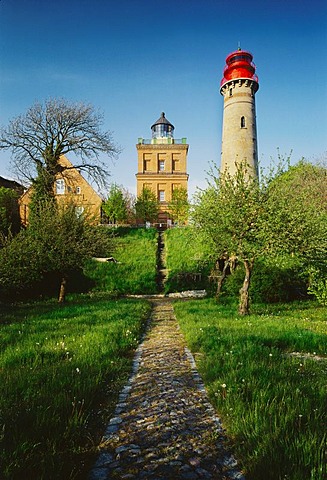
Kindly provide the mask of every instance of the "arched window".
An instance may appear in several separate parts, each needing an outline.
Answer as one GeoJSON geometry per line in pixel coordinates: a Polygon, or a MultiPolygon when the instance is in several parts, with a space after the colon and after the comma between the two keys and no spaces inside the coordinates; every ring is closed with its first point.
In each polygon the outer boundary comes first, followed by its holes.
{"type": "Polygon", "coordinates": [[[245,118],[243,115],[241,118],[241,128],[245,128],[245,118]]]}

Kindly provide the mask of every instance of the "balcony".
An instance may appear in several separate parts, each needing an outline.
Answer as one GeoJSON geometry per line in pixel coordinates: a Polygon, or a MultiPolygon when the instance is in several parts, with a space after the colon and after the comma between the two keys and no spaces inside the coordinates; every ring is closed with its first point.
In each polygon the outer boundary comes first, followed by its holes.
{"type": "Polygon", "coordinates": [[[176,138],[167,137],[164,137],[160,138],[154,138],[150,139],[138,138],[138,144],[148,145],[161,144],[187,144],[187,138],[175,139],[176,138]]]}

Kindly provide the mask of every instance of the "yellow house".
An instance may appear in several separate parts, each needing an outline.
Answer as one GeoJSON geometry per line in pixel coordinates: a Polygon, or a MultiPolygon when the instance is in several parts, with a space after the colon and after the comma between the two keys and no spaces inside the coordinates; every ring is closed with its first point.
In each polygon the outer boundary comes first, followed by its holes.
{"type": "MultiPolygon", "coordinates": [[[[76,212],[79,216],[84,213],[94,220],[94,223],[99,223],[101,219],[101,211],[102,199],[92,187],[66,157],[63,154],[60,158],[60,164],[66,168],[63,172],[57,175],[54,187],[54,194],[58,203],[67,204],[71,202],[76,205],[76,212]]],[[[19,208],[21,223],[26,226],[28,222],[29,210],[32,194],[32,186],[22,194],[19,200],[19,208]]]]}
{"type": "Polygon", "coordinates": [[[150,189],[155,193],[160,205],[160,211],[158,221],[160,223],[167,223],[169,219],[168,205],[172,197],[172,193],[175,188],[183,188],[187,191],[188,186],[187,161],[188,145],[185,138],[179,139],[174,139],[174,127],[165,117],[165,113],[162,112],[161,117],[151,126],[152,134],[152,139],[147,139],[139,138],[136,146],[138,154],[138,171],[136,175],[137,181],[137,196],[139,196],[145,187],[150,189]]]}

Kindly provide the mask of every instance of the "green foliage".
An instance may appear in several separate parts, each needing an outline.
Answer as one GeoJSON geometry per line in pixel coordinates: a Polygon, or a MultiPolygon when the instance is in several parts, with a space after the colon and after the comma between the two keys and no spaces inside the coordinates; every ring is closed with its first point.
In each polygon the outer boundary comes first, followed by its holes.
{"type": "Polygon", "coordinates": [[[230,306],[217,305],[212,299],[175,303],[174,309],[182,330],[193,353],[212,402],[221,416],[237,457],[241,462],[247,480],[273,480],[285,478],[292,480],[306,479],[323,480],[326,476],[325,448],[326,440],[326,394],[325,383],[327,351],[326,346],[326,308],[320,307],[315,303],[307,302],[256,307],[256,312],[246,319],[234,314],[230,306]]]}
{"type": "MultiPolygon", "coordinates": [[[[322,273],[327,271],[327,233],[326,168],[302,161],[294,167],[280,164],[266,175],[262,175],[261,183],[248,176],[246,165],[239,165],[234,176],[225,173],[221,176],[214,171],[211,178],[211,183],[206,190],[198,194],[194,214],[194,220],[213,260],[222,259],[229,262],[232,257],[244,265],[245,273],[243,284],[240,289],[240,312],[249,313],[249,288],[253,279],[254,269],[271,267],[273,281],[269,284],[274,288],[282,283],[274,265],[279,258],[294,258],[302,268],[303,279],[310,267],[322,273]],[[259,259],[264,257],[266,266],[262,263],[255,266],[259,259]]],[[[272,294],[272,298],[280,298],[278,292],[272,294]]],[[[269,282],[267,276],[265,281],[267,290],[269,282]]],[[[303,286],[303,280],[299,281],[303,286]]]]}
{"type": "Polygon", "coordinates": [[[262,235],[268,239],[270,249],[282,251],[293,255],[300,256],[310,265],[321,266],[327,264],[327,200],[326,195],[327,169],[302,160],[296,165],[271,180],[267,188],[267,194],[269,198],[266,208],[266,218],[262,226],[262,235]]]}
{"type": "Polygon", "coordinates": [[[18,194],[12,189],[0,187],[0,231],[3,235],[7,235],[10,230],[15,232],[18,230],[20,221],[19,222],[18,201],[18,194]]]}
{"type": "MultiPolygon", "coordinates": [[[[250,293],[252,301],[256,303],[266,302],[267,303],[292,301],[307,298],[307,277],[301,261],[297,258],[285,255],[281,255],[271,258],[267,257],[258,259],[254,265],[250,288],[250,293]]],[[[237,296],[242,285],[243,281],[244,273],[242,268],[237,267],[233,273],[227,277],[222,290],[221,301],[229,301],[237,296]]]]}
{"type": "Polygon", "coordinates": [[[327,279],[326,277],[327,276],[323,277],[322,273],[317,270],[311,270],[310,273],[310,282],[309,287],[308,289],[309,293],[313,294],[317,300],[321,305],[327,306],[327,279]]]}
{"type": "Polygon", "coordinates": [[[102,204],[102,208],[107,217],[108,217],[109,223],[115,224],[119,224],[126,223],[128,219],[128,199],[124,193],[123,189],[116,184],[112,184],[109,192],[107,200],[102,204]]]}
{"type": "Polygon", "coordinates": [[[77,216],[74,205],[60,207],[53,203],[45,203],[39,210],[37,215],[33,215],[30,226],[8,242],[0,252],[0,285],[3,293],[12,294],[23,293],[27,288],[34,289],[37,281],[43,280],[50,274],[57,276],[58,288],[62,277],[68,278],[71,272],[82,268],[86,260],[92,256],[100,255],[106,248],[107,252],[110,244],[110,237],[106,232],[97,227],[90,225],[84,217],[77,216]]]}
{"type": "Polygon", "coordinates": [[[118,232],[117,236],[113,239],[113,246],[110,251],[117,263],[113,262],[106,262],[104,263],[91,260],[86,264],[84,271],[85,275],[95,283],[95,290],[109,292],[116,295],[129,294],[152,294],[157,292],[156,277],[157,233],[156,229],[134,228],[119,228],[114,232],[118,232]]]}
{"type": "Polygon", "coordinates": [[[175,188],[172,193],[172,198],[168,205],[168,209],[172,217],[173,221],[179,225],[183,225],[187,222],[189,214],[190,206],[188,200],[187,190],[184,188],[175,188]]]}
{"type": "Polygon", "coordinates": [[[122,300],[118,303],[105,297],[92,295],[73,299],[65,305],[60,307],[54,302],[27,304],[2,308],[0,329],[1,337],[0,368],[0,475],[2,479],[41,478],[61,479],[76,478],[82,466],[86,466],[83,478],[87,476],[87,471],[94,459],[95,447],[99,443],[108,418],[113,412],[119,391],[125,383],[131,368],[132,354],[138,343],[144,323],[149,313],[149,305],[142,301],[122,300]]]}
{"type": "Polygon", "coordinates": [[[37,244],[29,236],[27,231],[21,231],[13,238],[8,240],[0,251],[0,293],[14,296],[19,295],[36,282],[42,279],[42,269],[40,263],[40,256],[37,244]]]}
{"type": "Polygon", "coordinates": [[[159,203],[157,198],[154,192],[150,189],[145,187],[142,192],[137,198],[135,205],[135,210],[137,222],[143,224],[147,222],[152,222],[156,221],[159,213],[159,203]]]}
{"type": "Polygon", "coordinates": [[[179,228],[173,228],[165,231],[164,237],[165,247],[165,262],[167,270],[167,277],[165,283],[165,292],[167,293],[186,290],[210,288],[208,278],[210,271],[210,262],[207,261],[205,253],[199,240],[195,233],[194,228],[190,226],[179,228]]]}

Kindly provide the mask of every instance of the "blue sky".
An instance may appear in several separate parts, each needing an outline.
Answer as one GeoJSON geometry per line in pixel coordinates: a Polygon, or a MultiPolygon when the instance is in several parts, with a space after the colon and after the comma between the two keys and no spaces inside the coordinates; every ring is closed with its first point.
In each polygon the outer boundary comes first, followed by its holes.
{"type": "MultiPolygon", "coordinates": [[[[115,142],[121,146],[122,152],[115,164],[110,163],[111,181],[120,184],[134,193],[136,188],[137,154],[135,147],[138,137],[151,138],[150,128],[163,110],[175,129],[175,138],[187,137],[189,145],[188,167],[190,192],[204,186],[210,161],[220,162],[223,99],[218,91],[226,56],[240,46],[253,53],[260,85],[256,98],[259,158],[263,165],[268,165],[279,149],[283,155],[293,150],[292,159],[294,163],[303,156],[309,159],[322,158],[327,150],[327,4],[326,0],[274,0],[266,1],[242,0],[169,0],[157,2],[150,0],[0,0],[0,123],[5,126],[10,119],[25,112],[34,102],[53,97],[63,97],[69,100],[90,103],[103,112],[105,120],[104,128],[112,131],[115,142]]],[[[0,175],[13,178],[9,165],[10,152],[0,152],[0,175]]]]}

